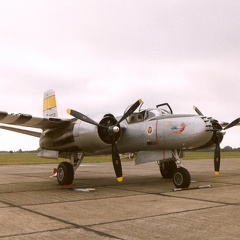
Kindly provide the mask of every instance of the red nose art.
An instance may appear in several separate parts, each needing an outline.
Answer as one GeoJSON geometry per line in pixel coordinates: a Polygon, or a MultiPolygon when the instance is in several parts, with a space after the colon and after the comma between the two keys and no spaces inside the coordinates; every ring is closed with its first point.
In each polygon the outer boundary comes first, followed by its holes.
{"type": "Polygon", "coordinates": [[[201,117],[197,116],[181,116],[181,117],[169,119],[160,120],[156,122],[156,143],[160,149],[187,149],[200,147],[210,140],[212,136],[212,132],[207,130],[205,121],[201,117]]]}

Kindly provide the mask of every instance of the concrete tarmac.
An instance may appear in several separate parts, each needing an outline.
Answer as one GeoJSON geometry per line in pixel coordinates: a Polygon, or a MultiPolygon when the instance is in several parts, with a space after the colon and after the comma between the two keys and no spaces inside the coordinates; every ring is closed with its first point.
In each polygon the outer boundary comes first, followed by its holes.
{"type": "Polygon", "coordinates": [[[195,189],[184,191],[173,191],[174,187],[172,181],[161,178],[157,164],[151,163],[135,166],[133,162],[123,162],[124,181],[120,184],[116,181],[111,163],[84,164],[77,170],[73,186],[58,186],[56,178],[49,178],[55,165],[7,166],[0,166],[0,239],[85,239],[171,239],[240,239],[240,159],[222,159],[220,176],[214,177],[213,160],[191,160],[183,161],[183,165],[190,171],[193,181],[189,187],[195,187],[207,185],[212,185],[212,188],[195,189]]]}

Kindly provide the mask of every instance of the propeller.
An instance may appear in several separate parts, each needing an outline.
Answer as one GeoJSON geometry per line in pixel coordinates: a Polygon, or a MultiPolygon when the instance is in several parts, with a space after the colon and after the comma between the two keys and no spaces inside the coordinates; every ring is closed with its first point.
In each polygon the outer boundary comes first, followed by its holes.
{"type": "Polygon", "coordinates": [[[228,129],[240,123],[240,118],[238,118],[236,119],[229,124],[225,127],[224,126],[224,130],[228,129]]]}
{"type": "Polygon", "coordinates": [[[80,120],[86,122],[90,124],[92,124],[96,126],[100,126],[105,128],[107,126],[101,125],[87,116],[81,113],[71,109],[67,109],[67,113],[80,120]]]}
{"type": "MultiPolygon", "coordinates": [[[[214,152],[214,163],[215,175],[218,176],[219,174],[220,166],[221,152],[220,154],[221,149],[220,148],[220,144],[223,138],[223,135],[226,133],[221,131],[224,130],[225,130],[235,126],[240,123],[240,118],[238,118],[233,121],[225,126],[224,128],[220,125],[218,121],[212,118],[209,118],[212,124],[214,135],[212,139],[215,144],[216,144],[214,152]]],[[[193,106],[193,109],[199,114],[197,115],[203,116],[202,112],[195,106],[193,106]]]]}
{"type": "Polygon", "coordinates": [[[193,106],[193,109],[199,114],[197,115],[203,116],[202,112],[195,106],[193,106]]]}
{"type": "Polygon", "coordinates": [[[219,175],[220,165],[221,156],[220,141],[221,141],[219,133],[216,133],[216,145],[214,153],[214,163],[215,175],[217,176],[219,175]]]}
{"type": "Polygon", "coordinates": [[[118,181],[122,182],[123,178],[122,173],[122,169],[121,162],[118,150],[117,148],[115,136],[120,132],[120,123],[128,117],[139,107],[143,100],[139,99],[132,105],[131,105],[118,122],[114,117],[115,120],[113,124],[113,122],[107,122],[106,125],[105,125],[98,123],[92,119],[85,115],[77,111],[71,109],[67,109],[67,113],[78,119],[82,121],[96,126],[100,128],[104,128],[105,133],[107,134],[110,139],[110,142],[112,146],[112,161],[116,176],[118,181]]]}

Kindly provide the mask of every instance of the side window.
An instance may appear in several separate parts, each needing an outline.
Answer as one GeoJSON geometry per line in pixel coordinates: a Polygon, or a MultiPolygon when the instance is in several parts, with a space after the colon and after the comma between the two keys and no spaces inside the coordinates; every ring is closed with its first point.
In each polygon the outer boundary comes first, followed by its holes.
{"type": "Polygon", "coordinates": [[[142,112],[140,113],[134,113],[129,116],[127,120],[129,124],[134,123],[140,122],[144,121],[144,113],[142,112]]]}

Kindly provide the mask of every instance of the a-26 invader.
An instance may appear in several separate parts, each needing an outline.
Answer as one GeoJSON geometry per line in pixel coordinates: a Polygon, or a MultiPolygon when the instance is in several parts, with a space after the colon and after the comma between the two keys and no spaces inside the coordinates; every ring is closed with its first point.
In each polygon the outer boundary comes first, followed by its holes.
{"type": "Polygon", "coordinates": [[[229,124],[203,115],[198,108],[194,107],[198,115],[190,114],[173,114],[171,107],[166,103],[157,105],[155,108],[141,110],[143,103],[141,99],[126,109],[123,116],[116,117],[110,113],[97,113],[87,116],[75,110],[69,109],[66,111],[75,118],[68,119],[59,118],[58,115],[55,94],[54,90],[49,90],[44,93],[43,112],[43,118],[36,117],[26,114],[9,114],[6,112],[0,112],[0,123],[25,127],[40,128],[41,132],[33,131],[22,128],[18,128],[5,125],[1,125],[0,128],[41,138],[40,139],[40,150],[37,156],[48,158],[55,158],[62,157],[69,158],[70,162],[68,161],[60,163],[57,170],[57,177],[59,185],[72,184],[76,170],[80,165],[85,155],[96,155],[111,154],[113,164],[117,179],[120,183],[123,179],[121,162],[119,153],[136,153],[135,162],[138,164],[156,161],[164,178],[172,178],[174,185],[178,188],[185,188],[189,187],[191,180],[188,170],[182,167],[181,163],[181,159],[183,151],[189,149],[200,149],[215,146],[214,159],[215,174],[218,175],[220,166],[220,144],[227,129],[240,124],[240,117],[229,124]]]}

